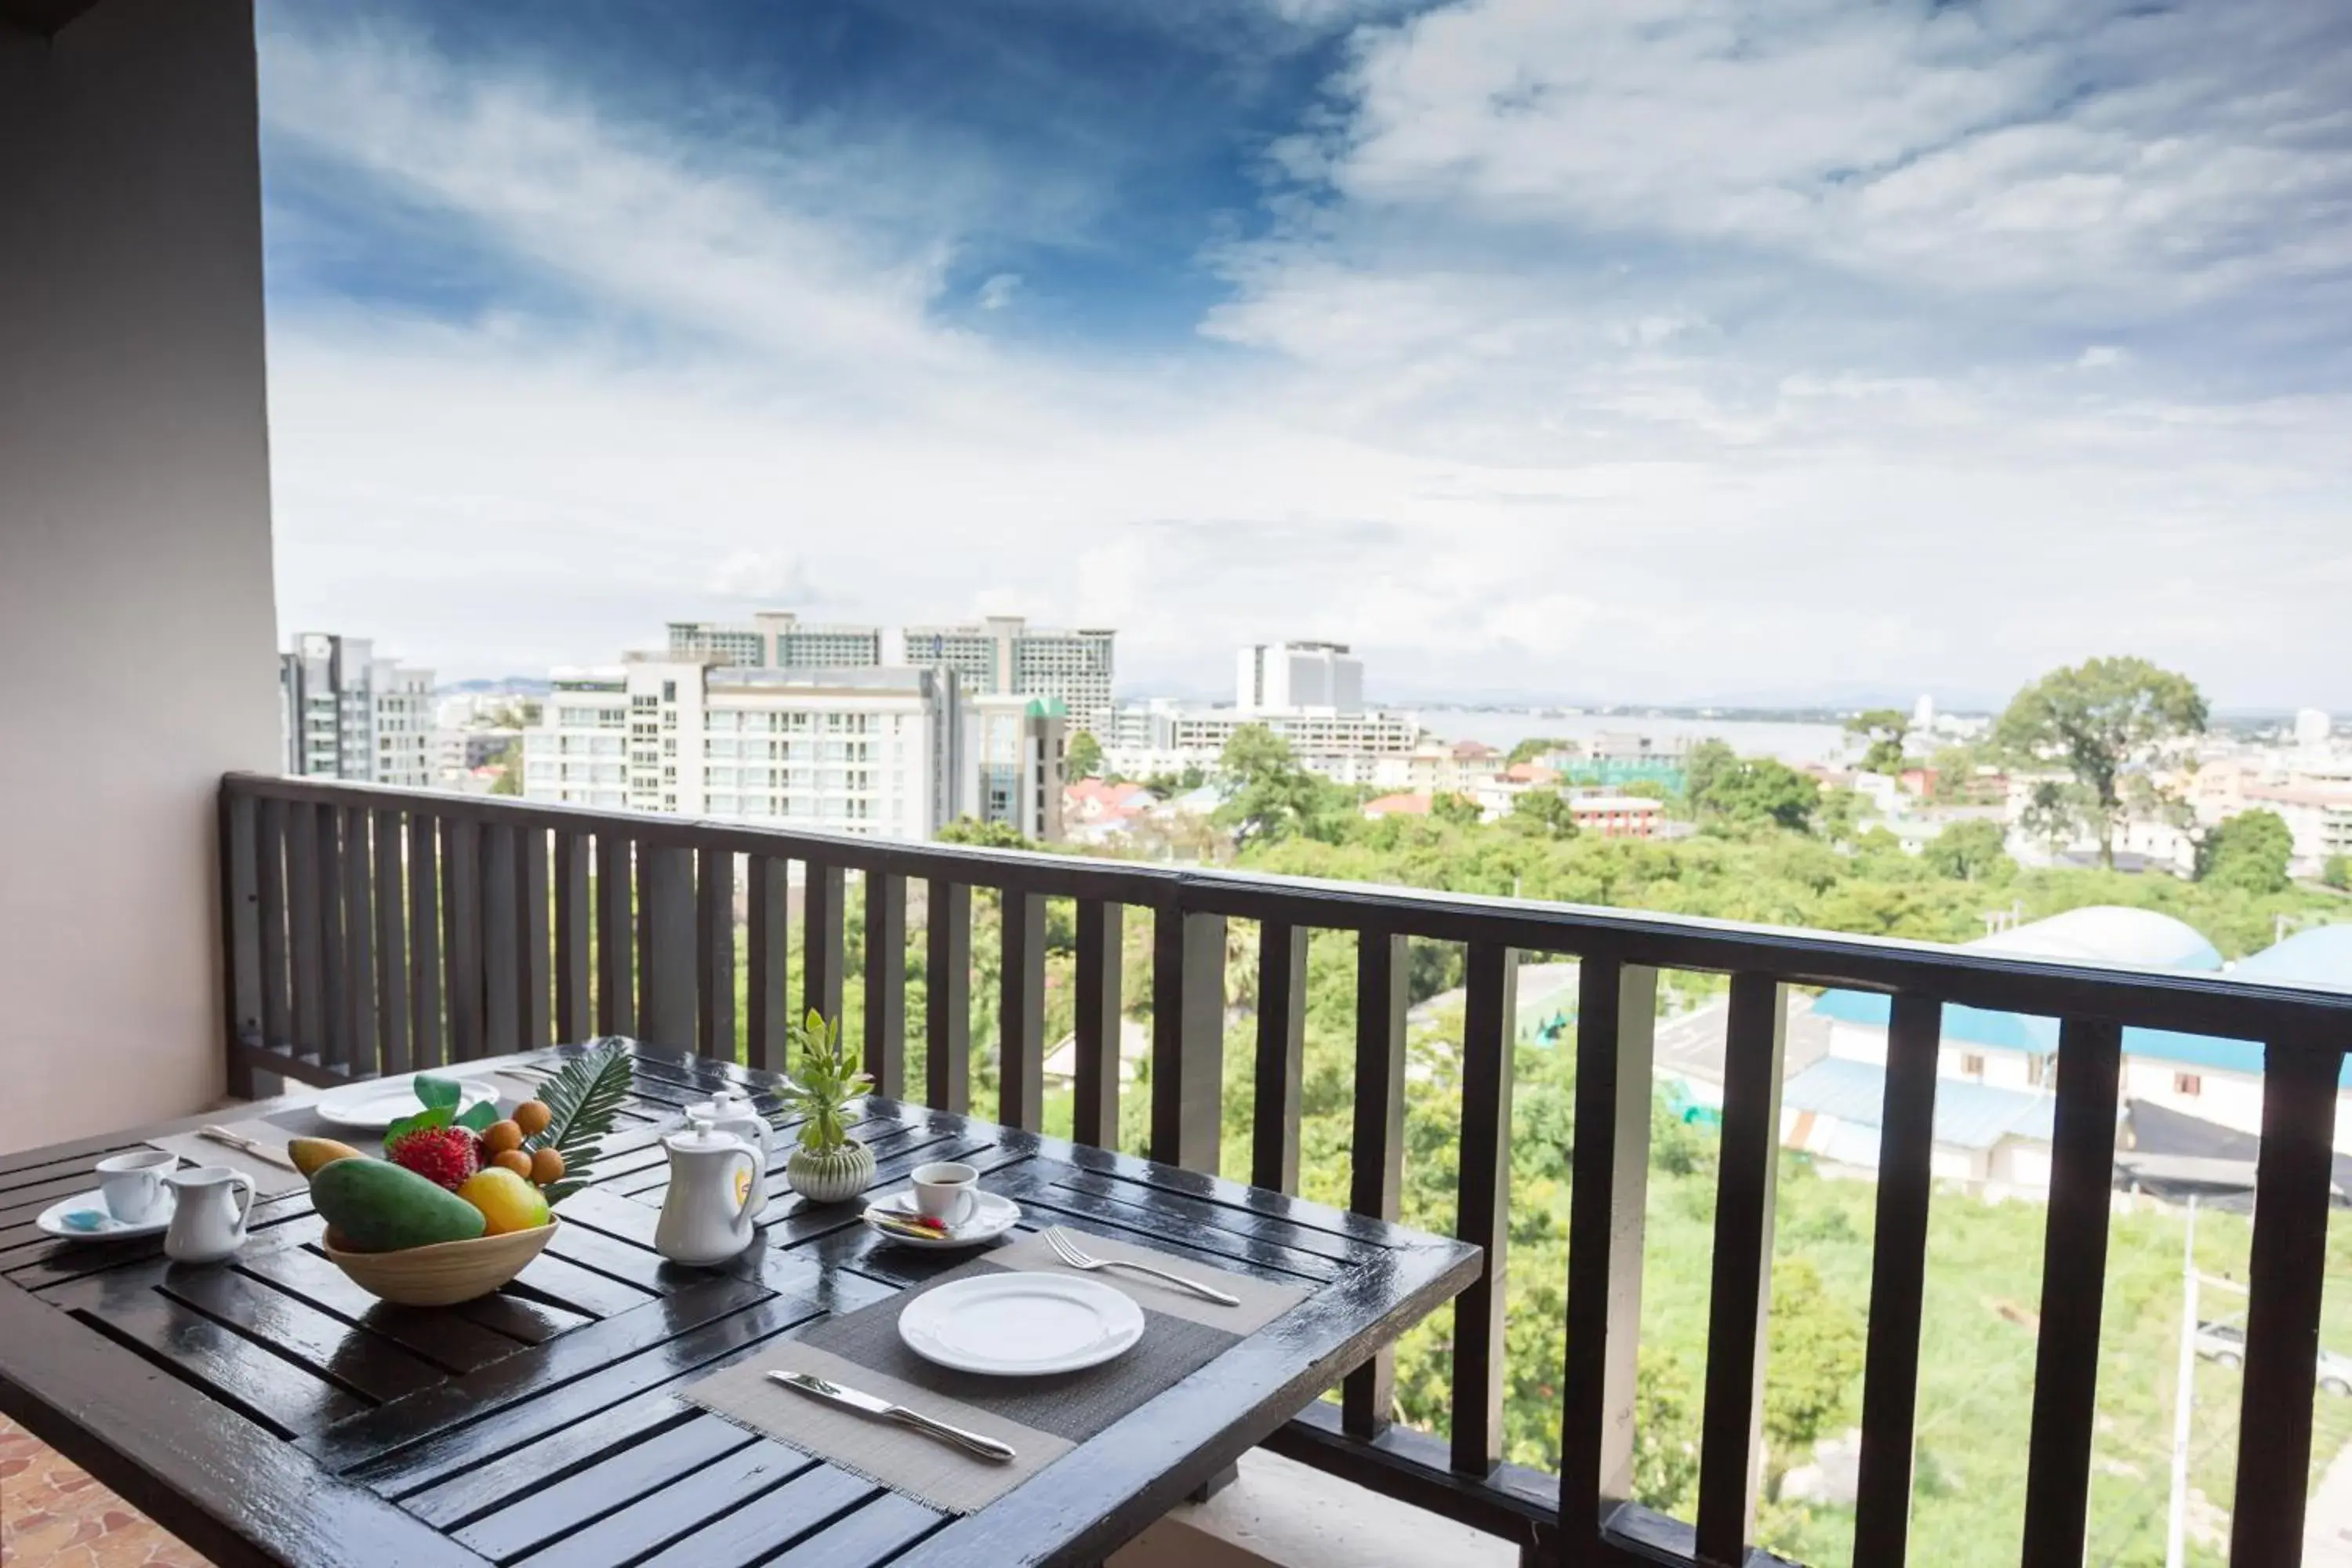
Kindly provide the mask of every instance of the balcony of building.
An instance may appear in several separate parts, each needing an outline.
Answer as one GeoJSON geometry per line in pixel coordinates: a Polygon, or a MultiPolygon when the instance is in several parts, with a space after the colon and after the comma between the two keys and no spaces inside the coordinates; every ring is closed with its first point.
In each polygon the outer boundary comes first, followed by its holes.
{"type": "Polygon", "coordinates": [[[1518,901],[736,826],[640,815],[280,779],[251,13],[236,0],[0,0],[0,647],[16,675],[0,701],[16,752],[0,821],[0,994],[8,1004],[0,1152],[186,1112],[284,1083],[331,1084],[608,1033],[777,1068],[786,1005],[856,1013],[882,1092],[1033,1128],[1042,1118],[1044,925],[1050,906],[1075,924],[1072,1138],[1114,1142],[1125,1110],[1150,1159],[1284,1193],[1299,1187],[1302,1021],[1311,933],[1339,933],[1355,945],[1349,1206],[1393,1218],[1405,1156],[1406,970],[1412,943],[1456,944],[1466,952],[1454,1229],[1486,1250],[1485,1275],[1451,1311],[1443,1436],[1402,1423],[1377,1364],[1344,1404],[1313,1403],[1243,1462],[1239,1481],[1139,1540],[1120,1562],[1740,1563],[1753,1556],[1788,994],[1803,986],[1891,996],[1853,1519],[1854,1563],[1937,1562],[1909,1530],[1940,1020],[1948,1005],[2055,1018],[2061,1042],[2031,1421],[2010,1436],[2027,1466],[2018,1559],[2037,1565],[2083,1562],[2096,1423],[2123,1029],[2142,1026],[2262,1042],[2265,1063],[2230,1557],[2242,1566],[2301,1561],[2339,1074],[2352,996],[2294,987],[1518,901]],[[1660,973],[1727,976],[1728,1011],[1696,1507],[1679,1520],[1635,1501],[1636,1380],[1660,973]],[[1505,1462],[1515,977],[1536,956],[1575,959],[1573,1139],[1556,1152],[1571,1198],[1549,1472],[1505,1462]],[[1148,920],[1149,1058],[1124,1092],[1118,1053],[1131,925],[1148,920]],[[1255,1006],[1239,1037],[1225,1005],[1231,935],[1246,931],[1255,1006]],[[999,910],[994,994],[973,993],[973,900],[999,910]],[[973,1060],[974,1009],[997,1019],[997,1052],[973,1060]],[[909,1015],[909,942],[930,982],[909,1015]],[[1239,1083],[1250,1108],[1229,1136],[1225,1095],[1239,1083]]]}

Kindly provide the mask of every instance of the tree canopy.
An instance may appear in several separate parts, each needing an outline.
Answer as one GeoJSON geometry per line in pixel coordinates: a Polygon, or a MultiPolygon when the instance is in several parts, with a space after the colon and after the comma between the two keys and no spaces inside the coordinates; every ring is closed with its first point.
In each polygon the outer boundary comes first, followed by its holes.
{"type": "Polygon", "coordinates": [[[2293,835],[2286,822],[2276,813],[2265,809],[2246,811],[2214,826],[2199,843],[2197,854],[2198,879],[2257,894],[2280,892],[2289,887],[2289,866],[2293,857],[2293,835]]]}
{"type": "Polygon", "coordinates": [[[1099,741],[1090,731],[1080,730],[1069,737],[1065,757],[1065,777],[1072,780],[1097,775],[1102,771],[1103,754],[1099,741]]]}
{"type": "Polygon", "coordinates": [[[1528,737],[1520,740],[1512,747],[1507,757],[1507,765],[1515,765],[1530,762],[1539,756],[1567,748],[1570,742],[1559,737],[1528,737]]]}
{"type": "Polygon", "coordinates": [[[2017,868],[2005,851],[2005,833],[1999,823],[1986,819],[1969,819],[1949,824],[1923,847],[1922,860],[1939,875],[1963,881],[2003,880],[2017,868]]]}
{"type": "Polygon", "coordinates": [[[1579,831],[1568,796],[1556,787],[1538,787],[1526,790],[1514,799],[1511,812],[1505,824],[1515,830],[1554,839],[1574,837],[1579,831]]]}
{"type": "Polygon", "coordinates": [[[1867,742],[1860,765],[1864,771],[1890,775],[1900,773],[1906,764],[1905,741],[1909,731],[1909,717],[1894,709],[1874,709],[1859,713],[1846,721],[1846,733],[1867,742]]]}
{"type": "Polygon", "coordinates": [[[2113,835],[2125,804],[2124,780],[2134,770],[2141,775],[2167,757],[2178,740],[2205,731],[2208,718],[2206,700],[2189,677],[2162,669],[2140,658],[2094,658],[2045,675],[2019,692],[1997,723],[1995,733],[2000,744],[2021,762],[2056,763],[2070,772],[2081,791],[2071,803],[2096,835],[2103,866],[2114,866],[2113,835]]]}
{"type": "Polygon", "coordinates": [[[1332,783],[1299,765],[1288,743],[1264,724],[1237,726],[1221,753],[1220,771],[1232,791],[1212,817],[1218,826],[1231,829],[1241,845],[1278,842],[1294,836],[1332,840],[1344,832],[1357,805],[1355,793],[1332,783]]]}
{"type": "Polygon", "coordinates": [[[1715,742],[1703,742],[1690,752],[1691,763],[1686,777],[1686,795],[1696,816],[1737,824],[1771,823],[1796,831],[1806,831],[1822,801],[1820,781],[1772,758],[1738,758],[1723,746],[1727,761],[1709,755],[1702,764],[1699,754],[1715,742]]]}

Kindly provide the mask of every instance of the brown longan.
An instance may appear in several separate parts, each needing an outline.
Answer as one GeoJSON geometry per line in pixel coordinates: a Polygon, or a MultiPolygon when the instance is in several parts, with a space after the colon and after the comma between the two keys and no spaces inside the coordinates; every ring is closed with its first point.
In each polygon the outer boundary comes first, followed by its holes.
{"type": "Polygon", "coordinates": [[[551,1109],[542,1100],[533,1100],[519,1104],[512,1119],[525,1137],[536,1136],[548,1126],[552,1117],[551,1109]]]}
{"type": "Polygon", "coordinates": [[[560,1152],[552,1147],[538,1149],[530,1157],[530,1175],[531,1180],[542,1186],[551,1184],[562,1179],[565,1173],[565,1163],[560,1152]]]}
{"type": "Polygon", "coordinates": [[[492,1163],[527,1179],[532,1178],[534,1166],[532,1154],[519,1149],[505,1149],[492,1156],[492,1163]]]}

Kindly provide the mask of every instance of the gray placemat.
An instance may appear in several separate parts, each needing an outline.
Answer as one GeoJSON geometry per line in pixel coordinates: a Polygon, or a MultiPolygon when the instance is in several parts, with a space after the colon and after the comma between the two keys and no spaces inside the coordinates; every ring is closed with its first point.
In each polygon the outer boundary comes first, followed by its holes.
{"type": "Polygon", "coordinates": [[[1307,1298],[1309,1287],[1273,1284],[1143,1247],[1071,1230],[1076,1244],[1096,1257],[1131,1256],[1197,1279],[1244,1299],[1242,1308],[1224,1308],[1194,1297],[1180,1313],[1170,1287],[1099,1272],[1091,1277],[1121,1290],[1144,1308],[1146,1331],[1135,1348],[1103,1366],[1045,1377],[998,1378],[942,1368],[913,1353],[898,1336],[898,1318],[916,1298],[965,1278],[1024,1270],[1068,1272],[1041,1237],[1032,1237],[949,1270],[925,1284],[853,1312],[825,1319],[762,1353],[689,1386],[682,1396],[734,1422],[936,1508],[956,1513],[976,1511],[1073,1447],[1098,1434],[1307,1298]],[[908,1428],[832,1408],[767,1379],[770,1370],[807,1371],[1009,1441],[1020,1456],[1010,1465],[982,1459],[908,1428]]]}
{"type": "Polygon", "coordinates": [[[799,1339],[788,1339],[688,1388],[683,1396],[730,1422],[816,1457],[883,1487],[949,1513],[976,1512],[1070,1450],[1070,1441],[856,1363],[799,1339]],[[840,1408],[771,1381],[770,1371],[807,1372],[1008,1443],[1017,1457],[1010,1462],[992,1461],[895,1423],[840,1408]]]}
{"type": "Polygon", "coordinates": [[[960,1279],[1005,1271],[995,1254],[950,1271],[925,1284],[848,1314],[823,1320],[798,1336],[804,1342],[907,1384],[1005,1416],[1024,1426],[1076,1442],[1085,1441],[1238,1342],[1240,1335],[1146,1309],[1144,1335],[1136,1346],[1106,1364],[1070,1373],[1011,1378],[961,1372],[931,1363],[907,1347],[898,1334],[899,1317],[916,1300],[960,1279]]]}
{"type": "MultiPolygon", "coordinates": [[[[178,1156],[186,1164],[195,1166],[226,1166],[254,1180],[257,1198],[273,1198],[305,1188],[308,1181],[299,1171],[258,1157],[245,1151],[209,1140],[194,1131],[154,1136],[148,1142],[178,1156]]],[[[218,1124],[229,1131],[283,1151],[288,1134],[269,1121],[256,1119],[218,1124]]]]}

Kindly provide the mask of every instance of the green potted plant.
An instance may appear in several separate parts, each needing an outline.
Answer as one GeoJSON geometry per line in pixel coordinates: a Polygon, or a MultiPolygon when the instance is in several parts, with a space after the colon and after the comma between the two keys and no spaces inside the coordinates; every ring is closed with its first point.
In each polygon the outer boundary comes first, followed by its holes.
{"type": "Polygon", "coordinates": [[[781,1092],[787,1108],[805,1118],[796,1145],[788,1158],[785,1173],[793,1189],[813,1203],[835,1203],[854,1198],[875,1180],[875,1161],[871,1151],[849,1133],[845,1110],[848,1103],[865,1094],[873,1081],[860,1068],[859,1058],[844,1044],[838,1021],[830,1024],[814,1008],[789,1031],[794,1075],[781,1092]]]}

